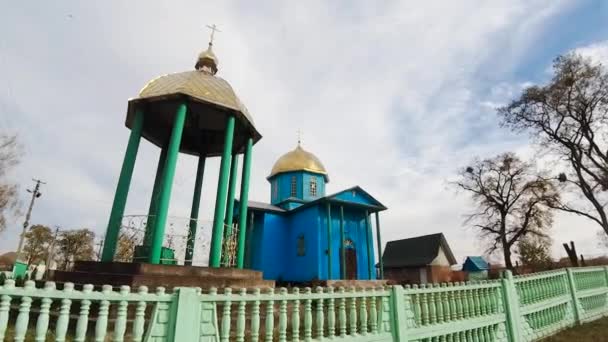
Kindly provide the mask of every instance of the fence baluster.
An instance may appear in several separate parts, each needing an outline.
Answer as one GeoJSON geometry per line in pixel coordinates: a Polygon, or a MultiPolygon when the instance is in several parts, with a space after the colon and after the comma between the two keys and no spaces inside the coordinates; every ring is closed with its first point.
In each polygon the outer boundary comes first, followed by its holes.
{"type": "Polygon", "coordinates": [[[451,321],[455,321],[457,318],[457,312],[455,298],[455,291],[451,288],[453,288],[453,283],[448,283],[447,286],[448,287],[447,292],[448,299],[447,300],[450,314],[448,318],[451,321]]]}
{"type": "Polygon", "coordinates": [[[455,283],[456,288],[458,288],[454,291],[455,301],[456,303],[457,319],[460,320],[464,319],[464,310],[462,296],[462,292],[460,289],[459,283],[455,283]]]}
{"type": "MultiPolygon", "coordinates": [[[[421,321],[422,325],[426,325],[429,324],[429,307],[427,301],[427,297],[425,293],[422,292],[418,294],[420,299],[421,305],[421,321]]],[[[425,283],[420,285],[420,290],[424,291],[426,287],[425,283]]]]}
{"type": "MultiPolygon", "coordinates": [[[[436,317],[437,315],[436,322],[439,323],[443,323],[443,315],[444,315],[442,299],[442,293],[440,292],[436,292],[434,296],[434,297],[436,304],[436,317]]],[[[433,283],[433,287],[437,289],[441,287],[439,283],[435,283],[434,285],[433,283]]]]}
{"type": "Polygon", "coordinates": [[[274,330],[274,300],[270,299],[274,297],[274,288],[270,288],[268,291],[268,296],[269,298],[266,303],[265,332],[265,342],[272,342],[273,338],[274,330]]]}
{"type": "MultiPolygon", "coordinates": [[[[469,316],[467,317],[476,317],[475,300],[475,295],[474,290],[469,288],[470,289],[466,290],[467,294],[467,298],[469,307],[469,316]]],[[[471,286],[471,282],[467,282],[466,286],[471,286]]]]}
{"type": "Polygon", "coordinates": [[[330,339],[334,337],[335,335],[335,301],[333,295],[334,297],[334,288],[330,286],[328,289],[329,298],[328,301],[327,313],[328,335],[330,339]]]}
{"type": "MultiPolygon", "coordinates": [[[[29,319],[29,314],[31,306],[32,301],[33,301],[32,297],[25,295],[21,297],[21,303],[19,306],[19,313],[16,320],[15,325],[15,333],[14,340],[18,342],[24,341],[28,329],[29,319]]],[[[25,281],[24,292],[26,293],[35,291],[35,285],[34,281],[25,281]]]]}
{"type": "Polygon", "coordinates": [[[229,287],[224,289],[224,295],[226,298],[223,303],[221,324],[220,339],[221,342],[228,342],[230,337],[231,319],[231,301],[232,289],[229,287]]]}
{"type": "Polygon", "coordinates": [[[285,342],[287,339],[287,300],[284,298],[287,294],[287,289],[283,287],[279,291],[281,298],[279,310],[279,342],[285,342]]]}
{"type": "Polygon", "coordinates": [[[412,288],[413,288],[412,294],[412,298],[414,305],[414,320],[416,324],[418,326],[423,324],[422,319],[421,293],[417,292],[418,288],[418,284],[414,284],[412,288]]]}
{"type": "MultiPolygon", "coordinates": [[[[80,303],[80,308],[79,315],[76,326],[75,333],[74,341],[79,342],[84,342],[86,337],[86,333],[88,326],[88,318],[90,309],[91,301],[87,299],[83,299],[80,303]]],[[[85,298],[92,293],[94,287],[90,284],[83,285],[83,290],[82,292],[85,298]]]]}
{"type": "MultiPolygon", "coordinates": [[[[7,328],[9,316],[11,297],[7,295],[2,295],[0,299],[0,341],[4,341],[5,333],[7,328]]],[[[11,279],[7,279],[4,286],[1,288],[8,290],[12,290],[15,286],[15,282],[11,279]]]]}
{"type": "Polygon", "coordinates": [[[239,294],[241,298],[239,299],[237,311],[236,334],[236,342],[243,342],[245,336],[246,314],[246,302],[244,299],[247,294],[247,288],[241,288],[239,294]]]}
{"type": "Polygon", "coordinates": [[[305,289],[305,300],[304,323],[304,338],[306,342],[311,341],[312,337],[312,305],[311,292],[312,294],[311,288],[307,287],[305,289]]]}
{"type": "MultiPolygon", "coordinates": [[[[428,306],[429,308],[429,324],[433,324],[437,323],[437,310],[435,298],[435,294],[432,292],[428,292],[427,294],[426,292],[428,306]]],[[[435,286],[432,284],[427,284],[426,287],[427,289],[431,289],[435,286]]]]}
{"type": "Polygon", "coordinates": [[[324,313],[323,308],[324,304],[323,295],[323,288],[321,287],[317,287],[316,292],[319,296],[318,301],[317,299],[316,316],[316,335],[318,339],[323,339],[324,333],[324,313]]]}
{"type": "Polygon", "coordinates": [[[339,291],[341,297],[339,300],[339,333],[341,337],[345,337],[347,332],[347,326],[346,303],[346,299],[345,288],[340,286],[339,291]]]}
{"type": "Polygon", "coordinates": [[[300,325],[300,305],[299,294],[300,296],[299,288],[295,287],[297,288],[293,288],[293,294],[296,298],[293,303],[292,314],[292,342],[298,342],[300,339],[300,333],[299,329],[300,325]]]}
{"type": "Polygon", "coordinates": [[[371,332],[372,334],[376,334],[378,333],[378,329],[377,325],[378,323],[377,318],[378,320],[377,302],[377,298],[375,295],[375,289],[371,287],[370,293],[371,291],[370,304],[370,324],[371,332]]]}
{"type": "MultiPolygon", "coordinates": [[[[49,322],[49,318],[50,308],[52,303],[52,299],[50,298],[55,290],[55,282],[45,282],[44,290],[44,296],[41,300],[40,311],[37,321],[36,325],[35,340],[37,342],[42,342],[46,341],[46,337],[48,330],[49,322]]],[[[1,309],[1,303],[0,305],[0,311],[1,309]]]]}
{"type": "Polygon", "coordinates": [[[350,291],[352,295],[352,297],[350,303],[350,310],[349,314],[350,324],[350,335],[357,335],[357,301],[355,296],[356,292],[355,288],[351,286],[350,291]]]}
{"type": "Polygon", "coordinates": [[[472,289],[471,291],[473,295],[474,310],[474,314],[476,317],[481,315],[481,306],[482,305],[481,298],[481,290],[479,289],[472,289]]]}
{"type": "MultiPolygon", "coordinates": [[[[367,304],[367,298],[363,295],[360,299],[360,306],[359,310],[360,314],[360,332],[363,336],[367,335],[368,329],[368,325],[367,304]]],[[[362,288],[361,293],[365,294],[362,288]]]]}
{"type": "Polygon", "coordinates": [[[117,312],[117,316],[114,325],[114,337],[113,341],[120,342],[124,341],[124,335],[126,331],[128,302],[125,298],[130,292],[130,287],[123,285],[120,288],[119,295],[124,298],[118,302],[117,312]]]}
{"type": "MultiPolygon", "coordinates": [[[[108,315],[109,311],[110,303],[107,299],[100,301],[98,316],[95,329],[95,342],[104,342],[106,337],[108,322],[108,315]]],[[[106,298],[112,293],[112,286],[108,285],[102,285],[102,293],[104,296],[106,298]]],[[[158,288],[157,293],[162,289],[162,293],[164,293],[164,288],[158,288]]]]}
{"type": "Polygon", "coordinates": [[[260,318],[260,301],[259,299],[261,291],[259,288],[255,288],[254,293],[255,299],[252,306],[251,329],[251,342],[259,342],[260,318]]]}
{"type": "MultiPolygon", "coordinates": [[[[61,300],[61,305],[56,325],[56,341],[61,342],[65,341],[67,331],[69,323],[69,317],[71,304],[72,300],[65,298],[61,300]]],[[[69,282],[64,284],[63,293],[69,294],[73,292],[74,288],[74,284],[69,282]]]]}
{"type": "MultiPolygon", "coordinates": [[[[141,300],[137,303],[135,315],[135,319],[133,325],[133,341],[138,342],[142,341],[144,330],[145,317],[146,303],[144,300],[141,300]]],[[[148,290],[147,286],[140,286],[138,289],[138,296],[142,297],[147,294],[148,290]]]]}

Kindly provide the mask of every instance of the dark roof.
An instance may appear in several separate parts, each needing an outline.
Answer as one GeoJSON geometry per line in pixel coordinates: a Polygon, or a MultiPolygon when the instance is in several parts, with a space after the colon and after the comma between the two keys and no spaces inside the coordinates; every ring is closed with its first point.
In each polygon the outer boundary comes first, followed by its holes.
{"type": "Polygon", "coordinates": [[[468,256],[465,261],[463,265],[463,271],[479,271],[488,270],[489,268],[489,264],[480,256],[468,256]]]}
{"type": "Polygon", "coordinates": [[[438,256],[439,250],[441,246],[450,264],[453,265],[457,263],[451,250],[445,238],[442,233],[428,235],[405,239],[392,241],[388,242],[385,248],[382,258],[384,268],[412,267],[429,265],[438,256]]]}

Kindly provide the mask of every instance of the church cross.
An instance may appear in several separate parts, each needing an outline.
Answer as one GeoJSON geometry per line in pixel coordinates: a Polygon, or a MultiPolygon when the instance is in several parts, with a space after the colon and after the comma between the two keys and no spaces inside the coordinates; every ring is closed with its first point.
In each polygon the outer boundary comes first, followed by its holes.
{"type": "Polygon", "coordinates": [[[298,145],[298,146],[301,145],[302,136],[302,132],[299,128],[297,131],[297,135],[298,141],[297,139],[298,145]]]}
{"type": "Polygon", "coordinates": [[[211,30],[210,40],[210,44],[213,44],[214,36],[215,32],[221,32],[214,23],[213,25],[207,25],[205,26],[211,30]]]}

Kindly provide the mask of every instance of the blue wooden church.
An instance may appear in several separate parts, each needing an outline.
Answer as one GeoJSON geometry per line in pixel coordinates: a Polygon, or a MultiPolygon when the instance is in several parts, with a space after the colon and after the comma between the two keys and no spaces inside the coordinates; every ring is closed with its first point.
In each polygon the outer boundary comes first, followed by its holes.
{"type": "Polygon", "coordinates": [[[304,150],[298,142],[298,146],[278,159],[267,179],[270,183],[270,203],[248,201],[248,226],[244,267],[262,271],[265,279],[292,282],[302,282],[345,279],[372,280],[382,276],[380,266],[378,275],[375,266],[375,252],[380,250],[381,243],[378,213],[387,208],[361,188],[357,186],[326,196],[326,185],[329,181],[328,173],[319,159],[311,153],[304,150]],[[375,213],[375,221],[377,249],[374,245],[371,217],[375,213]]]}

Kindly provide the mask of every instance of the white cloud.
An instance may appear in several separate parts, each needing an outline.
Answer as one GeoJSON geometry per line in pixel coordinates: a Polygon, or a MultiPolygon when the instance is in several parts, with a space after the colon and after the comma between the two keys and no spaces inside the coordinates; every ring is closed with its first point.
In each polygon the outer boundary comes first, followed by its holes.
{"type": "MultiPolygon", "coordinates": [[[[569,8],[563,2],[547,1],[440,2],[352,2],[337,4],[318,1],[237,3],[112,2],[94,3],[66,2],[50,7],[23,3],[10,7],[1,24],[0,72],[8,80],[0,91],[0,126],[18,130],[29,151],[16,177],[27,185],[31,176],[44,178],[49,184],[33,218],[37,222],[73,227],[88,225],[100,232],[104,230],[129,131],[123,126],[126,104],[148,80],[160,74],[191,69],[198,52],[207,45],[203,23],[217,23],[224,31],[217,35],[215,51],[220,60],[219,76],[228,79],[249,109],[264,138],[254,148],[251,200],[268,200],[269,190],[265,179],[275,159],[295,146],[297,129],[304,130],[304,147],[319,156],[331,174],[330,193],[358,183],[390,208],[382,215],[383,241],[443,230],[459,258],[482,251],[473,234],[461,227],[462,215],[467,212],[467,198],[455,194],[446,181],[458,167],[476,155],[485,156],[511,149],[523,149],[527,142],[498,129],[492,105],[506,102],[520,87],[508,87],[511,68],[520,63],[553,16],[569,8]]],[[[158,151],[143,141],[126,212],[145,213],[148,203],[158,151]]],[[[170,214],[188,216],[196,164],[193,157],[180,157],[170,214]]],[[[216,160],[207,163],[201,217],[211,219],[218,165],[216,160]]],[[[12,249],[18,223],[1,246],[12,249]]]]}

